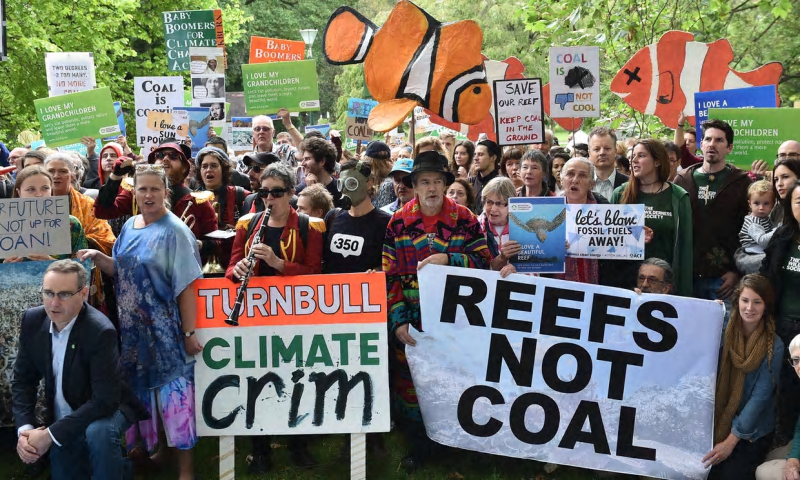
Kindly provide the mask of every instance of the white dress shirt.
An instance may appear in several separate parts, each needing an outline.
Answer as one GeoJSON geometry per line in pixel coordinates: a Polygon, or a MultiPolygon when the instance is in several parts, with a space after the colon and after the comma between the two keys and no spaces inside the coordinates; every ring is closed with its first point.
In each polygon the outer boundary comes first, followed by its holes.
{"type": "Polygon", "coordinates": [[[595,173],[595,186],[593,190],[594,192],[599,194],[605,198],[605,199],[610,201],[612,195],[614,190],[614,185],[616,173],[616,169],[613,169],[611,174],[607,180],[601,180],[595,173]]]}

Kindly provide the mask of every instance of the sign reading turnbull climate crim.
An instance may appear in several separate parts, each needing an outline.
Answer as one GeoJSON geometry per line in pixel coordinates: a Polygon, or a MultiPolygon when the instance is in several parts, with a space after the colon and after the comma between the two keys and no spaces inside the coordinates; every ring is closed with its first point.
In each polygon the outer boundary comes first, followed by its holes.
{"type": "Polygon", "coordinates": [[[364,433],[388,431],[390,422],[388,381],[385,276],[377,274],[320,275],[289,277],[255,277],[251,278],[237,328],[225,323],[236,297],[237,285],[225,279],[204,279],[194,282],[198,314],[196,328],[198,339],[204,348],[195,367],[197,428],[199,436],[227,436],[231,435],[364,433]]]}

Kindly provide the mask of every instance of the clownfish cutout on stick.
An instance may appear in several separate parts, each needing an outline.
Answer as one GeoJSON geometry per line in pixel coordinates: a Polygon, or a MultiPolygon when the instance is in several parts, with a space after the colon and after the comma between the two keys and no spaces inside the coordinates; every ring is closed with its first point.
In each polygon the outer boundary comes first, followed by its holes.
{"type": "Polygon", "coordinates": [[[388,131],[401,124],[418,104],[451,122],[475,125],[486,118],[492,103],[492,96],[483,66],[481,52],[483,33],[476,22],[469,20],[443,24],[411,2],[403,0],[397,3],[384,25],[379,28],[351,7],[343,6],[337,9],[330,18],[323,34],[323,52],[329,63],[340,65],[364,63],[365,83],[372,97],[380,103],[370,113],[368,123],[371,129],[381,132],[388,131]]]}
{"type": "Polygon", "coordinates": [[[738,72],[728,67],[734,57],[731,45],[725,38],[709,44],[695,42],[693,34],[683,31],[669,31],[663,35],[659,41],[640,50],[624,65],[611,82],[610,90],[621,98],[636,111],[656,116],[669,128],[677,128],[677,120],[683,111],[694,125],[694,93],[702,91],[712,91],[770,85],[777,85],[783,70],[780,62],[772,62],[748,72],[738,72]]]}

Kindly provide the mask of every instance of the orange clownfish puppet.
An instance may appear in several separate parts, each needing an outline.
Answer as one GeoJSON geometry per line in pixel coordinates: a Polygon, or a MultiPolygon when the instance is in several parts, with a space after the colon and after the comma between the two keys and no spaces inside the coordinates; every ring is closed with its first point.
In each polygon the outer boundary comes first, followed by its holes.
{"type": "Polygon", "coordinates": [[[477,23],[469,20],[443,24],[411,2],[403,0],[397,3],[383,26],[379,28],[351,7],[343,6],[337,9],[330,18],[323,34],[323,52],[329,63],[339,65],[364,63],[365,83],[372,97],[380,103],[370,113],[368,123],[371,129],[381,132],[388,131],[401,124],[417,105],[421,106],[452,122],[473,125],[485,120],[492,103],[492,93],[485,74],[481,52],[483,34],[477,23]]]}

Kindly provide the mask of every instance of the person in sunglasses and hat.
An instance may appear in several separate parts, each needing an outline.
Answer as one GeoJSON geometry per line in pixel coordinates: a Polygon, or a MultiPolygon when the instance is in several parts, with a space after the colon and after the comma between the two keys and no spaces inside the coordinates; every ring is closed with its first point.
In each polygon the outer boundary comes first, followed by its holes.
{"type": "MultiPolygon", "coordinates": [[[[248,177],[250,181],[252,193],[246,197],[243,206],[243,212],[250,213],[255,213],[264,211],[266,207],[266,197],[260,197],[258,192],[261,188],[261,182],[260,178],[265,169],[270,165],[274,163],[282,163],[280,159],[275,153],[269,152],[259,152],[245,155],[242,160],[248,170],[248,177]]],[[[296,196],[290,194],[290,205],[296,209],[296,196]]]]}
{"type": "Polygon", "coordinates": [[[447,158],[434,150],[419,154],[415,159],[411,173],[402,179],[407,187],[414,187],[415,198],[394,213],[387,228],[384,242],[382,267],[385,273],[388,293],[389,329],[395,335],[389,335],[394,343],[394,363],[393,380],[396,410],[405,421],[397,421],[407,437],[413,451],[401,463],[406,470],[413,471],[430,456],[432,443],[426,436],[410,372],[405,355],[405,348],[412,348],[416,344],[409,326],[421,331],[423,327],[421,322],[417,270],[431,264],[469,268],[486,269],[492,258],[477,218],[471,211],[444,195],[446,187],[454,181],[454,175],[446,170],[447,158]]]}
{"type": "MultiPolygon", "coordinates": [[[[205,256],[213,251],[214,246],[213,242],[199,240],[209,233],[217,230],[217,215],[210,201],[213,197],[202,192],[192,192],[183,184],[190,171],[189,159],[180,144],[172,142],[165,142],[148,155],[148,164],[162,164],[168,178],[170,192],[169,203],[172,212],[185,222],[197,239],[201,254],[205,256]]],[[[124,188],[120,189],[120,185],[124,176],[133,173],[134,166],[121,157],[115,164],[108,181],[101,188],[94,206],[95,216],[102,219],[112,219],[127,215],[135,215],[139,209],[134,204],[133,192],[124,188]]]]}

